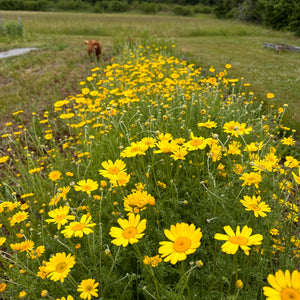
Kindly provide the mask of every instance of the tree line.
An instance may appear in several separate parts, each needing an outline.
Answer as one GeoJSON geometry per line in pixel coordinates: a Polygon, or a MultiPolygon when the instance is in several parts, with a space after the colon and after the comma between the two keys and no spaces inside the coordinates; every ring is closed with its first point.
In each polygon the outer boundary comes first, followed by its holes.
{"type": "Polygon", "coordinates": [[[300,0],[163,0],[74,0],[0,0],[0,9],[5,10],[53,11],[87,11],[99,13],[108,13],[123,12],[133,10],[138,10],[144,13],[153,14],[160,12],[171,12],[177,15],[183,15],[190,16],[197,13],[210,13],[214,14],[219,18],[234,18],[242,21],[256,23],[277,30],[287,30],[295,32],[300,37],[300,0]]]}

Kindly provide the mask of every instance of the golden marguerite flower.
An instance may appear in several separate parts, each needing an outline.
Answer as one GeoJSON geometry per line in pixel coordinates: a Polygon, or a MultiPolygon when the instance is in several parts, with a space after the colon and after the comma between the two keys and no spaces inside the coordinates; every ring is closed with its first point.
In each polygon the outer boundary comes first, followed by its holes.
{"type": "Polygon", "coordinates": [[[259,196],[251,196],[253,197],[248,196],[244,196],[244,199],[239,201],[243,204],[243,205],[247,211],[253,211],[255,217],[260,217],[258,216],[265,217],[268,215],[264,212],[271,212],[271,207],[270,209],[269,205],[264,202],[261,202],[261,197],[259,196]]]}
{"type": "Polygon", "coordinates": [[[45,220],[48,224],[51,223],[57,224],[57,229],[60,230],[61,226],[62,225],[66,224],[68,221],[69,220],[74,220],[75,218],[75,216],[69,214],[70,207],[69,206],[65,206],[63,207],[58,207],[57,209],[51,210],[48,214],[51,218],[52,219],[47,219],[45,220]]]}
{"type": "Polygon", "coordinates": [[[58,253],[52,257],[50,258],[49,262],[46,262],[45,269],[44,271],[47,273],[47,278],[50,278],[51,280],[56,281],[61,280],[59,281],[64,282],[64,280],[67,276],[71,269],[75,264],[75,257],[70,254],[66,255],[66,254],[67,253],[63,252],[62,253],[58,253]]]}
{"type": "Polygon", "coordinates": [[[80,180],[80,181],[76,183],[78,184],[74,186],[75,190],[78,191],[86,192],[87,194],[91,194],[91,192],[98,189],[98,183],[95,181],[91,179],[86,179],[88,180],[80,180]]]}
{"type": "Polygon", "coordinates": [[[262,243],[263,237],[261,234],[256,234],[251,236],[252,232],[252,228],[247,227],[249,226],[244,226],[240,232],[240,226],[237,226],[236,230],[236,234],[229,225],[224,227],[224,231],[228,234],[226,235],[218,233],[213,237],[218,240],[222,240],[226,241],[222,246],[222,251],[228,254],[235,254],[237,251],[239,247],[243,250],[246,255],[249,255],[250,246],[253,245],[259,245],[262,243]]]}
{"type": "Polygon", "coordinates": [[[170,241],[163,241],[159,243],[161,246],[158,251],[161,256],[165,262],[171,261],[171,264],[175,264],[179,261],[185,260],[188,254],[194,253],[201,244],[200,241],[202,237],[202,233],[200,228],[196,229],[194,224],[190,225],[186,223],[178,223],[175,225],[171,225],[170,230],[166,229],[165,228],[164,233],[170,241]]]}
{"type": "Polygon", "coordinates": [[[97,224],[95,223],[89,223],[91,220],[91,216],[87,214],[84,214],[81,218],[80,222],[75,221],[70,223],[69,225],[65,227],[65,229],[61,232],[66,238],[77,237],[82,238],[85,233],[87,235],[93,233],[93,230],[90,228],[93,227],[97,224]]]}
{"type": "Polygon", "coordinates": [[[282,270],[278,270],[275,274],[275,277],[273,274],[269,274],[267,278],[268,282],[272,287],[266,287],[268,286],[263,287],[263,291],[268,300],[300,300],[300,271],[294,270],[291,275],[289,269],[284,272],[282,270]]]}
{"type": "Polygon", "coordinates": [[[121,246],[126,247],[129,243],[132,244],[137,243],[144,235],[144,233],[143,233],[146,228],[146,219],[144,219],[140,221],[140,216],[139,214],[135,215],[133,213],[129,213],[128,221],[127,219],[122,219],[120,218],[117,220],[121,228],[117,227],[111,227],[109,234],[113,237],[116,238],[110,242],[118,246],[123,245],[121,246]]]}
{"type": "Polygon", "coordinates": [[[95,283],[95,279],[87,279],[81,281],[80,285],[78,285],[77,291],[81,292],[80,297],[82,299],[86,299],[91,300],[91,296],[98,297],[98,291],[97,287],[99,284],[100,283],[95,283]]]}
{"type": "Polygon", "coordinates": [[[114,162],[113,162],[110,160],[102,162],[102,164],[101,164],[104,169],[105,170],[99,170],[100,175],[101,175],[111,180],[113,180],[117,181],[118,179],[118,175],[123,172],[126,172],[126,165],[123,161],[118,159],[114,162]]]}

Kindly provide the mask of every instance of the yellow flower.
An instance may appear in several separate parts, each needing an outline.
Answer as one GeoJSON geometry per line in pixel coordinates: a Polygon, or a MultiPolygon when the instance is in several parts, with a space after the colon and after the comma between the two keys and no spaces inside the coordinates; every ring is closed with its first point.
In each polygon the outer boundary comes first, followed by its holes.
{"type": "Polygon", "coordinates": [[[63,253],[58,253],[52,257],[50,258],[49,262],[46,262],[44,271],[47,273],[47,278],[49,278],[54,281],[58,281],[59,280],[64,283],[64,280],[67,276],[71,269],[75,264],[75,257],[70,254],[66,256],[65,252],[61,252],[63,253]]]}
{"type": "Polygon", "coordinates": [[[5,243],[6,239],[5,237],[0,237],[0,246],[1,246],[5,243]]]}
{"type": "Polygon", "coordinates": [[[255,216],[255,217],[262,216],[260,217],[265,217],[268,215],[264,212],[271,212],[271,208],[264,202],[259,202],[261,201],[261,197],[260,196],[256,197],[257,196],[252,196],[252,198],[248,196],[244,196],[244,200],[240,200],[241,203],[245,206],[247,211],[253,211],[255,216]]]}
{"type": "Polygon", "coordinates": [[[124,198],[124,206],[126,211],[138,213],[142,209],[144,209],[147,204],[152,205],[156,204],[155,203],[155,201],[154,197],[149,194],[145,191],[141,191],[140,190],[128,195],[128,196],[124,198]]]}
{"type": "Polygon", "coordinates": [[[9,158],[9,156],[1,156],[0,159],[0,163],[5,163],[9,158]]]}
{"type": "Polygon", "coordinates": [[[294,270],[291,275],[289,269],[284,272],[282,270],[278,270],[275,274],[275,277],[273,274],[269,274],[267,278],[268,282],[272,287],[263,287],[263,291],[268,300],[296,300],[300,299],[300,271],[294,270]]]}
{"type": "Polygon", "coordinates": [[[288,145],[292,146],[295,145],[296,142],[295,141],[292,137],[287,137],[289,138],[283,138],[281,141],[282,144],[284,145],[288,145]]]}
{"type": "Polygon", "coordinates": [[[74,300],[73,296],[69,295],[68,295],[66,299],[65,297],[58,298],[55,300],[74,300]]]}
{"type": "Polygon", "coordinates": [[[275,94],[273,93],[267,93],[267,95],[266,95],[268,99],[271,99],[275,97],[275,94]]]}
{"type": "Polygon", "coordinates": [[[205,148],[207,144],[206,140],[202,137],[195,137],[192,131],[190,135],[191,139],[192,140],[190,140],[184,144],[188,149],[190,151],[198,150],[199,149],[203,149],[205,148]]]}
{"type": "Polygon", "coordinates": [[[5,292],[5,290],[7,286],[7,284],[5,283],[0,283],[0,292],[1,294],[4,290],[5,292]]]}
{"type": "Polygon", "coordinates": [[[55,171],[51,171],[48,175],[49,179],[56,182],[57,180],[61,178],[62,173],[60,171],[54,170],[55,171]]]}
{"type": "Polygon", "coordinates": [[[291,156],[286,156],[286,159],[285,157],[286,161],[284,163],[285,166],[289,168],[292,168],[299,167],[299,161],[293,157],[291,156]]]}
{"type": "Polygon", "coordinates": [[[116,180],[118,179],[118,175],[123,172],[126,172],[126,167],[125,163],[121,160],[120,161],[119,159],[114,162],[113,162],[110,160],[102,162],[102,164],[101,164],[104,169],[105,170],[99,170],[100,175],[112,180],[116,180]]]}
{"type": "Polygon", "coordinates": [[[229,143],[227,153],[229,154],[236,155],[240,155],[241,153],[240,146],[241,148],[241,143],[240,143],[236,141],[231,141],[233,142],[229,143]]]}
{"type": "Polygon", "coordinates": [[[213,128],[217,128],[217,123],[213,121],[209,120],[207,122],[203,123],[198,123],[197,126],[200,127],[213,128]]]}
{"type": "Polygon", "coordinates": [[[62,119],[69,119],[75,116],[75,114],[73,113],[68,113],[64,114],[61,114],[59,117],[62,119]]]}
{"type": "Polygon", "coordinates": [[[252,131],[252,127],[250,127],[246,128],[246,123],[241,123],[234,121],[229,121],[231,122],[226,122],[223,126],[224,132],[227,133],[231,134],[232,136],[237,137],[240,135],[248,134],[252,131]]]}
{"type": "Polygon", "coordinates": [[[86,214],[84,214],[81,218],[80,222],[72,222],[67,226],[65,228],[61,233],[67,238],[69,238],[73,237],[73,236],[82,238],[84,233],[85,234],[87,235],[93,233],[93,230],[89,227],[93,227],[97,224],[93,223],[89,223],[91,220],[91,216],[89,216],[86,214]]]}
{"type": "Polygon", "coordinates": [[[172,224],[170,230],[166,229],[164,231],[165,236],[171,241],[163,241],[159,243],[161,246],[158,251],[161,255],[165,262],[171,261],[171,264],[175,264],[179,261],[185,260],[188,254],[194,253],[201,244],[200,241],[202,237],[202,233],[200,228],[196,229],[194,224],[190,225],[186,223],[178,223],[174,226],[172,224]]]}
{"type": "Polygon", "coordinates": [[[31,174],[40,173],[43,168],[32,168],[34,169],[30,169],[29,172],[31,174]]]}
{"type": "Polygon", "coordinates": [[[225,226],[224,231],[228,234],[226,235],[218,233],[213,237],[218,240],[223,240],[227,241],[222,245],[222,251],[228,254],[235,254],[240,246],[246,255],[249,255],[250,246],[253,245],[260,245],[263,239],[263,235],[257,234],[251,236],[252,230],[252,228],[247,227],[249,226],[244,226],[240,232],[240,226],[237,226],[236,230],[236,234],[230,226],[225,226]]]}
{"type": "Polygon", "coordinates": [[[20,211],[13,215],[11,219],[10,220],[10,225],[13,226],[17,223],[19,223],[27,219],[29,216],[28,212],[20,211]]]}
{"type": "Polygon", "coordinates": [[[34,246],[34,242],[30,240],[26,240],[26,241],[20,243],[10,244],[11,249],[18,252],[26,252],[24,251],[28,252],[32,250],[34,246]]]}
{"type": "Polygon", "coordinates": [[[18,294],[18,298],[22,299],[23,297],[24,299],[27,294],[27,292],[26,291],[22,291],[18,294]]]}
{"type": "Polygon", "coordinates": [[[154,267],[157,267],[158,265],[162,260],[159,255],[157,255],[153,257],[145,256],[143,262],[146,266],[147,265],[154,267]]]}
{"type": "Polygon", "coordinates": [[[119,218],[117,221],[121,228],[115,227],[111,227],[109,234],[113,237],[116,238],[110,242],[118,246],[123,245],[121,246],[126,247],[129,243],[132,244],[137,243],[144,235],[144,233],[143,233],[146,228],[146,219],[144,219],[140,221],[140,216],[139,214],[135,215],[133,213],[129,213],[128,218],[128,220],[119,218]]]}
{"type": "Polygon", "coordinates": [[[74,220],[75,218],[75,216],[69,215],[68,216],[70,208],[69,206],[63,206],[65,207],[60,207],[56,209],[50,211],[48,214],[52,219],[47,219],[45,220],[48,224],[51,223],[57,224],[57,229],[60,230],[61,226],[62,225],[66,224],[68,221],[69,220],[74,220]]]}
{"type": "Polygon", "coordinates": [[[81,292],[80,297],[82,299],[86,299],[90,300],[91,298],[91,296],[98,297],[97,291],[98,293],[97,285],[98,287],[99,283],[95,283],[95,279],[87,279],[81,281],[80,285],[78,285],[77,291],[81,292]]]}
{"type": "Polygon", "coordinates": [[[243,280],[238,279],[236,282],[236,285],[235,285],[237,289],[243,289],[244,285],[242,281],[243,280]]]}
{"type": "Polygon", "coordinates": [[[184,147],[177,147],[177,149],[173,151],[173,153],[169,156],[171,157],[175,160],[185,160],[185,157],[188,153],[187,149],[184,147]]]}
{"type": "Polygon", "coordinates": [[[86,192],[87,194],[91,194],[91,191],[97,190],[98,188],[98,184],[97,182],[92,180],[93,179],[88,179],[86,180],[81,180],[78,182],[76,183],[79,184],[74,186],[74,187],[76,191],[79,191],[86,192]]]}
{"type": "Polygon", "coordinates": [[[136,142],[132,142],[130,146],[125,148],[121,153],[120,155],[122,158],[127,157],[134,157],[138,155],[146,155],[145,152],[148,148],[148,146],[143,143],[139,142],[135,143],[136,142]]]}
{"type": "Polygon", "coordinates": [[[243,182],[242,186],[246,185],[251,186],[251,185],[255,185],[256,188],[258,188],[258,182],[259,184],[262,180],[261,175],[259,172],[252,172],[248,173],[243,173],[241,177],[239,178],[242,180],[244,180],[244,184],[243,182]]]}

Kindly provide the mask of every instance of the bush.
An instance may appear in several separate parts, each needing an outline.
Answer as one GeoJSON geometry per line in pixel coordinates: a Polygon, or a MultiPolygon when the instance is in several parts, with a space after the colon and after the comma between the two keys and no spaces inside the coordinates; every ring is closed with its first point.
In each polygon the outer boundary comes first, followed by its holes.
{"type": "Polygon", "coordinates": [[[157,11],[157,7],[155,3],[150,3],[144,2],[143,4],[142,2],[140,9],[141,9],[143,13],[148,14],[155,14],[157,11]]]}
{"type": "Polygon", "coordinates": [[[35,1],[31,0],[29,1],[25,1],[24,4],[24,10],[29,11],[42,11],[46,9],[47,5],[47,1],[45,0],[41,0],[35,1]]]}
{"type": "Polygon", "coordinates": [[[173,13],[176,15],[186,16],[190,16],[194,14],[193,8],[190,6],[175,5],[173,9],[173,13]]]}
{"type": "Polygon", "coordinates": [[[0,0],[0,8],[4,10],[24,10],[24,5],[23,1],[19,0],[0,0]]]}
{"type": "Polygon", "coordinates": [[[213,8],[211,6],[201,5],[203,4],[199,4],[195,6],[194,7],[194,13],[196,13],[209,14],[213,12],[213,8]]]}
{"type": "Polygon", "coordinates": [[[98,13],[111,12],[109,13],[118,12],[124,12],[130,9],[127,1],[100,1],[102,2],[97,2],[94,7],[94,12],[98,13]]]}
{"type": "Polygon", "coordinates": [[[87,3],[80,0],[60,0],[57,4],[56,8],[62,10],[71,11],[88,10],[90,9],[91,5],[87,3]]]}

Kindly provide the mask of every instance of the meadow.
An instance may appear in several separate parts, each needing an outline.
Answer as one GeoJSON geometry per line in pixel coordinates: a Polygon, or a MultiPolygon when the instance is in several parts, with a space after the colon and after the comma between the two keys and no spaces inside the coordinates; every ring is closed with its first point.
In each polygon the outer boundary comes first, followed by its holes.
{"type": "MultiPolygon", "coordinates": [[[[299,207],[300,162],[296,130],[284,121],[294,103],[280,103],[276,91],[266,88],[258,97],[246,75],[236,76],[235,55],[219,54],[212,62],[181,50],[200,38],[209,41],[212,48],[214,33],[222,30],[230,35],[227,41],[236,41],[237,47],[249,44],[251,31],[258,44],[263,28],[245,25],[247,36],[231,23],[226,23],[208,18],[205,29],[210,35],[198,37],[200,24],[193,38],[181,37],[180,29],[187,33],[188,24],[200,19],[179,19],[176,26],[167,25],[171,18],[146,16],[122,15],[103,31],[104,54],[100,63],[89,61],[81,40],[94,37],[83,32],[86,15],[75,14],[82,26],[78,27],[67,18],[75,15],[63,14],[64,22],[53,22],[44,15],[45,26],[38,27],[32,20],[41,14],[25,13],[21,17],[27,32],[22,40],[10,40],[9,45],[39,46],[44,50],[0,63],[12,87],[19,77],[18,93],[26,85],[32,96],[2,107],[5,113],[15,108],[5,122],[1,137],[0,172],[1,176],[0,195],[0,265],[1,269],[0,288],[1,299],[164,299],[298,299],[300,295],[299,256],[300,252],[299,207]],[[164,24],[168,33],[153,34],[164,24]],[[127,26],[118,23],[125,19],[127,26]],[[171,33],[179,35],[171,39],[171,33]]],[[[271,57],[284,58],[291,63],[296,56],[290,53],[278,54],[261,48],[271,57]]],[[[297,43],[288,33],[269,32],[269,41],[286,37],[297,43]]],[[[102,21],[113,20],[116,16],[100,15],[102,21]]],[[[267,79],[261,74],[257,87],[267,79]]],[[[289,91],[298,87],[286,83],[289,91]]]]}

